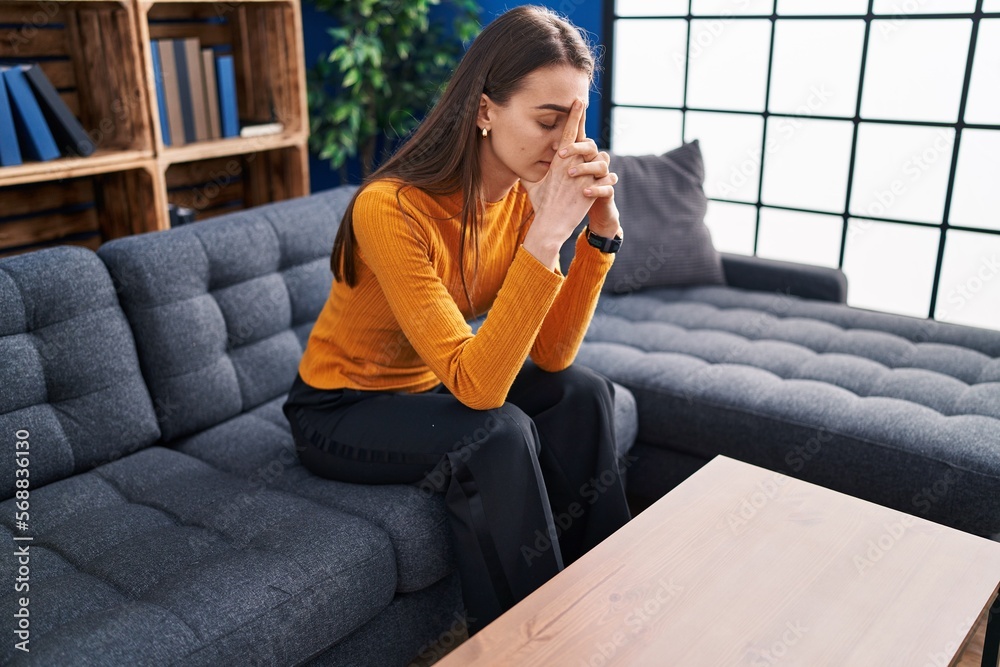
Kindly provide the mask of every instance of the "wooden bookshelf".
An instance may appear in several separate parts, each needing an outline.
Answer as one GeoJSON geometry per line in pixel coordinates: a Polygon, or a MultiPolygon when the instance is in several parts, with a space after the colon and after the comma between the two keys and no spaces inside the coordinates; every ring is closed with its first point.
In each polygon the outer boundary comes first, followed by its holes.
{"type": "Polygon", "coordinates": [[[57,2],[0,2],[0,24],[14,27],[0,44],[0,63],[38,62],[97,146],[95,154],[0,168],[0,255],[18,253],[62,242],[94,247],[117,236],[169,229],[168,202],[195,207],[199,221],[229,211],[308,194],[308,124],[300,0],[246,0],[222,3],[217,0],[61,0],[57,2]],[[161,136],[150,40],[197,37],[203,47],[218,47],[233,54],[240,125],[281,122],[282,132],[266,136],[207,140],[166,147],[161,136]]]}

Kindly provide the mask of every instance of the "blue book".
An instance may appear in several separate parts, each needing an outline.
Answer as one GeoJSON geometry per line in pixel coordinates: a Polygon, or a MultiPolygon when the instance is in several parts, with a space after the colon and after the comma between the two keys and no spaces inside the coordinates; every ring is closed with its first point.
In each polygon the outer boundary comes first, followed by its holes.
{"type": "Polygon", "coordinates": [[[238,137],[240,132],[239,125],[233,55],[221,55],[216,57],[217,80],[222,131],[222,137],[238,137]]]}
{"type": "Polygon", "coordinates": [[[14,120],[2,70],[0,68],[0,166],[13,166],[22,164],[22,159],[15,128],[14,120]]]}
{"type": "Polygon", "coordinates": [[[28,83],[20,66],[14,66],[4,71],[3,74],[8,90],[16,128],[23,151],[31,160],[47,161],[61,156],[52,133],[46,122],[42,111],[28,83]]]}
{"type": "Polygon", "coordinates": [[[63,101],[39,64],[22,66],[22,71],[33,91],[45,119],[63,155],[85,157],[94,153],[97,148],[78,120],[63,101]]]}
{"type": "Polygon", "coordinates": [[[173,39],[181,111],[186,142],[193,142],[198,139],[195,126],[194,111],[191,82],[189,74],[185,44],[183,39],[173,39]]]}
{"type": "Polygon", "coordinates": [[[152,63],[154,71],[154,77],[162,138],[164,146],[171,146],[171,138],[167,114],[166,95],[164,88],[164,82],[159,50],[158,40],[151,40],[151,45],[152,63]]]}

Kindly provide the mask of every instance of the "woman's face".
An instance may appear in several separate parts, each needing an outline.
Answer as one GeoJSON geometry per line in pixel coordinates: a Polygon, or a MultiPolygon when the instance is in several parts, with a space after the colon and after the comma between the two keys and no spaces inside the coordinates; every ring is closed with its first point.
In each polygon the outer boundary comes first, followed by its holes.
{"type": "Polygon", "coordinates": [[[508,181],[508,187],[518,179],[536,183],[544,177],[557,148],[573,101],[579,99],[584,105],[588,104],[589,78],[585,72],[567,65],[560,65],[537,69],[526,77],[519,91],[510,97],[506,105],[499,106],[484,94],[481,101],[477,127],[489,129],[488,138],[479,137],[484,178],[508,181]]]}

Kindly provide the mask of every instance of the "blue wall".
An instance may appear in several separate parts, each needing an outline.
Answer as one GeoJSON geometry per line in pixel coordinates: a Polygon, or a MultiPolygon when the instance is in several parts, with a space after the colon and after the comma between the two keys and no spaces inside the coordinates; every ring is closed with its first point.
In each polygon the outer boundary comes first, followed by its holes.
{"type": "MultiPolygon", "coordinates": [[[[548,2],[537,2],[533,3],[547,6],[566,16],[576,25],[589,33],[594,44],[603,44],[602,17],[603,0],[552,0],[548,2]]],[[[310,0],[302,0],[304,47],[306,66],[311,68],[322,52],[329,50],[330,39],[326,31],[332,24],[327,14],[316,10],[310,0]]],[[[315,192],[333,187],[340,183],[340,175],[329,168],[329,163],[310,156],[311,191],[315,192]]],[[[588,136],[593,137],[599,145],[606,145],[607,141],[601,142],[600,135],[603,120],[600,116],[599,76],[591,93],[590,106],[588,110],[587,127],[588,136]]],[[[482,9],[481,21],[484,25],[508,9],[525,3],[490,0],[477,0],[482,9]]],[[[359,170],[356,165],[349,166],[350,180],[356,180],[359,170]]]]}

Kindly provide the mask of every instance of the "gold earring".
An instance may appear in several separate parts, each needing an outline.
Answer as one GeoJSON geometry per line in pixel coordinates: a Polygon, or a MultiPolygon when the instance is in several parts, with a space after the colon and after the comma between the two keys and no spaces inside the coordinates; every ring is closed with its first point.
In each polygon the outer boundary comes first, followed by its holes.
{"type": "Polygon", "coordinates": [[[484,127],[482,130],[482,135],[484,138],[488,136],[488,132],[487,128],[484,127]]]}

